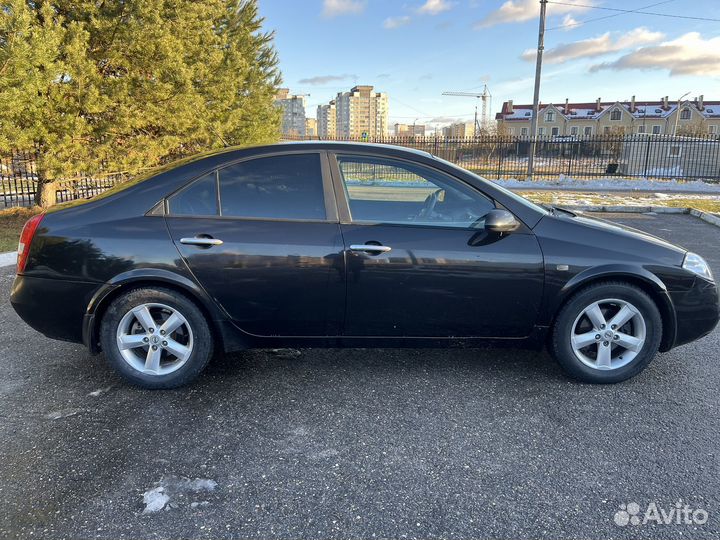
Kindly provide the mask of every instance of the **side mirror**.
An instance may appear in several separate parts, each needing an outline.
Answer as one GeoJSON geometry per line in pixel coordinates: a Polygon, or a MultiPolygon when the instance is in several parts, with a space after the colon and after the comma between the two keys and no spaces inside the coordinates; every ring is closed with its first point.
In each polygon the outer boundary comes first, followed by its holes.
{"type": "Polygon", "coordinates": [[[515,230],[521,225],[509,211],[501,209],[494,209],[485,216],[485,222],[484,226],[486,230],[498,233],[507,233],[515,230]]]}

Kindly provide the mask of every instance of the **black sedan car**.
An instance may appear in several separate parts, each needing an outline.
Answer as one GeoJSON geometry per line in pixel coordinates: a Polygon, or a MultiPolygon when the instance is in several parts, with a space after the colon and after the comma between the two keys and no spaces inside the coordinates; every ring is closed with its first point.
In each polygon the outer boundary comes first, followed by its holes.
{"type": "Polygon", "coordinates": [[[59,207],[29,220],[20,239],[17,273],[10,301],[25,322],[49,337],[83,343],[93,352],[103,351],[110,364],[129,381],[147,388],[173,388],[196,378],[215,352],[255,347],[472,347],[489,343],[548,348],[568,374],[584,381],[609,384],[639,374],[656,354],[708,334],[718,322],[718,292],[707,263],[699,256],[647,234],[557,208],[543,208],[429,153],[381,145],[315,142],[232,149],[186,161],[123,185],[91,200],[59,207]]]}

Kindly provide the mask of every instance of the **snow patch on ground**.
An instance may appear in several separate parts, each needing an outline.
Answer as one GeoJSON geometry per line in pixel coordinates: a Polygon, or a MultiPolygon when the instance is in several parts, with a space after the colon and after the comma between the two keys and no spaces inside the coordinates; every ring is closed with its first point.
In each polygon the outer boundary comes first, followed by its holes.
{"type": "Polygon", "coordinates": [[[206,500],[197,501],[188,499],[194,498],[199,494],[207,494],[214,491],[217,486],[217,482],[211,479],[197,478],[193,479],[174,476],[163,476],[154,488],[148,490],[143,493],[143,503],[145,507],[142,514],[154,513],[164,509],[177,508],[183,506],[188,506],[193,509],[207,506],[211,503],[206,500]]]}
{"type": "Polygon", "coordinates": [[[45,416],[48,419],[53,420],[57,420],[69,417],[74,416],[83,412],[83,409],[71,408],[67,408],[69,409],[64,409],[56,411],[50,413],[45,416]]]}
{"type": "Polygon", "coordinates": [[[97,390],[93,391],[88,394],[88,396],[97,397],[109,391],[112,387],[113,386],[109,386],[107,387],[101,388],[97,390]]]}
{"type": "Polygon", "coordinates": [[[164,487],[160,486],[147,491],[143,495],[143,502],[145,505],[143,512],[144,514],[157,512],[163,509],[170,499],[169,496],[164,493],[164,487]]]}
{"type": "Polygon", "coordinates": [[[9,266],[15,265],[17,261],[17,252],[6,252],[4,253],[0,253],[0,267],[9,266]]]}
{"type": "Polygon", "coordinates": [[[635,191],[668,192],[698,192],[720,194],[720,183],[710,183],[699,180],[691,181],[663,180],[653,180],[645,178],[630,179],[614,178],[601,178],[589,180],[582,180],[560,175],[557,180],[539,180],[497,179],[492,181],[508,189],[530,190],[535,189],[572,189],[594,191],[635,191]]]}

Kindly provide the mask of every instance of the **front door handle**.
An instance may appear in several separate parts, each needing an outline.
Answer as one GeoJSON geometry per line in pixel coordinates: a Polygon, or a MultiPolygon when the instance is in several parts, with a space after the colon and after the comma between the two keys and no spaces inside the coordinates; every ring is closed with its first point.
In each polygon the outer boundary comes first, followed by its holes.
{"type": "Polygon", "coordinates": [[[351,245],[349,250],[356,251],[362,251],[376,253],[382,253],[391,251],[392,248],[388,246],[367,244],[363,244],[361,245],[351,245]]]}
{"type": "Polygon", "coordinates": [[[214,238],[202,237],[193,237],[189,238],[181,238],[180,243],[188,245],[209,246],[222,245],[223,241],[219,239],[214,238]]]}

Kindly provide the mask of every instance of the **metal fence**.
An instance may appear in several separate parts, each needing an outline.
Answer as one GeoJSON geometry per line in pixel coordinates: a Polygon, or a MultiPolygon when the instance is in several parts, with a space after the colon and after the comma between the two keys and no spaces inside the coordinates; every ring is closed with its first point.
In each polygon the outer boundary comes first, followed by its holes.
{"type": "MultiPolygon", "coordinates": [[[[35,151],[28,151],[16,150],[8,156],[0,157],[0,209],[15,206],[33,206],[37,192],[37,174],[36,167],[37,155],[35,151]]],[[[56,197],[57,202],[61,202],[92,197],[127,179],[127,175],[119,173],[91,176],[83,175],[62,180],[57,182],[56,197]]]]}
{"type": "MultiPolygon", "coordinates": [[[[711,182],[720,182],[720,141],[715,137],[678,137],[639,134],[626,136],[560,137],[536,137],[482,136],[467,138],[419,137],[389,137],[353,140],[403,146],[426,151],[491,179],[527,178],[529,146],[535,141],[534,179],[548,179],[563,176],[584,179],[596,177],[618,177],[692,180],[699,179],[711,182]]],[[[298,140],[298,137],[284,137],[285,140],[298,140]]],[[[317,140],[317,137],[305,137],[304,140],[317,140]]]]}
{"type": "MultiPolygon", "coordinates": [[[[508,178],[527,178],[527,156],[530,145],[535,141],[534,179],[550,179],[562,176],[584,179],[596,177],[614,177],[720,181],[720,140],[715,137],[679,137],[639,134],[627,136],[563,137],[536,137],[482,136],[467,138],[421,137],[392,137],[365,139],[359,141],[403,146],[423,150],[491,179],[508,178]]],[[[33,205],[37,191],[36,152],[19,150],[0,158],[0,207],[33,205]]],[[[59,202],[93,196],[126,179],[126,174],[116,173],[70,178],[58,183],[57,198],[59,202]]],[[[284,140],[298,140],[298,137],[283,137],[284,140]]],[[[305,137],[304,140],[318,140],[318,137],[305,137]]]]}

